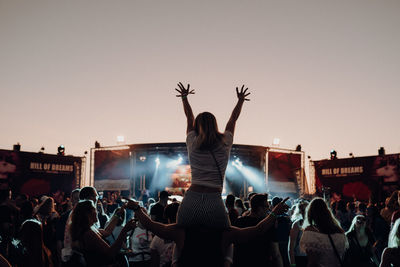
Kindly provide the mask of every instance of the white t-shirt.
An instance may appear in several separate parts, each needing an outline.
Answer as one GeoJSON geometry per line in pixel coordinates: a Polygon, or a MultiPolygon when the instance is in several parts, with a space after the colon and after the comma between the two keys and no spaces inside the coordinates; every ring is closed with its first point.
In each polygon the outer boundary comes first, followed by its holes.
{"type": "MultiPolygon", "coordinates": [[[[304,231],[300,241],[300,249],[308,254],[311,253],[315,255],[319,255],[319,257],[314,257],[319,259],[318,266],[323,267],[340,267],[340,264],[336,254],[335,253],[327,234],[325,234],[313,231],[304,231]]],[[[331,235],[333,242],[339,255],[342,259],[345,252],[348,247],[348,242],[346,237],[344,233],[336,233],[331,235]]]]}
{"type": "Polygon", "coordinates": [[[150,245],[150,249],[152,250],[156,250],[158,253],[160,257],[160,267],[166,266],[167,263],[171,263],[172,262],[172,258],[174,246],[174,242],[172,241],[165,241],[157,236],[155,236],[152,241],[150,245]]]}
{"type": "Polygon", "coordinates": [[[133,234],[130,237],[130,247],[132,250],[133,255],[129,255],[129,262],[146,261],[150,260],[150,244],[152,240],[152,236],[151,232],[146,230],[139,227],[135,227],[133,234]]]}
{"type": "MultiPolygon", "coordinates": [[[[187,135],[186,142],[191,169],[192,177],[192,184],[197,185],[201,185],[216,188],[222,189],[223,183],[215,161],[210,151],[206,150],[202,150],[198,149],[197,136],[195,131],[190,131],[187,135]]],[[[225,131],[223,135],[223,142],[219,146],[212,149],[213,152],[223,177],[225,176],[225,172],[229,159],[231,149],[233,142],[233,135],[230,131],[225,131]]]]}

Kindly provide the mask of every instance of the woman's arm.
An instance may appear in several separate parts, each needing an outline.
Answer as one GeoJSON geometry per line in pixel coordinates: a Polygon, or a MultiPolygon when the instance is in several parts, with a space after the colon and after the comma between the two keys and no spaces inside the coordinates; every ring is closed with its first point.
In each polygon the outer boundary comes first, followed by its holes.
{"type": "Polygon", "coordinates": [[[180,97],[181,97],[183,104],[184,111],[187,119],[187,133],[188,133],[194,129],[194,117],[191,106],[189,104],[187,96],[190,94],[194,94],[194,89],[190,90],[190,84],[187,85],[187,90],[184,86],[180,81],[177,85],[178,85],[179,89],[174,89],[180,94],[175,96],[180,97]]]}
{"type": "Polygon", "coordinates": [[[297,239],[299,232],[299,227],[297,223],[296,221],[295,224],[294,222],[290,231],[290,235],[288,247],[289,247],[288,250],[290,264],[296,264],[295,259],[295,255],[294,251],[297,239]]]}
{"type": "Polygon", "coordinates": [[[90,248],[90,250],[98,251],[99,252],[104,255],[108,258],[113,258],[117,253],[120,249],[124,241],[126,241],[127,232],[134,228],[134,224],[133,220],[130,220],[125,226],[121,231],[121,232],[115,242],[110,246],[100,237],[100,235],[91,230],[87,231],[84,236],[85,244],[87,245],[86,249],[90,248]]]}
{"type": "Polygon", "coordinates": [[[249,88],[244,89],[244,85],[243,85],[240,91],[240,93],[238,87],[236,87],[236,91],[238,99],[238,101],[235,107],[232,112],[231,116],[227,124],[225,129],[226,131],[230,131],[233,135],[234,133],[236,122],[239,117],[244,101],[249,101],[249,99],[245,98],[251,93],[246,93],[248,89],[249,88]]]}
{"type": "Polygon", "coordinates": [[[286,198],[276,205],[270,214],[255,226],[243,228],[232,227],[224,234],[224,238],[227,239],[231,243],[237,243],[246,242],[250,239],[253,239],[265,233],[269,229],[275,225],[276,216],[283,213],[288,210],[288,206],[284,203],[290,198],[286,198]]]}
{"type": "Polygon", "coordinates": [[[168,224],[168,225],[153,221],[141,207],[140,209],[139,203],[133,200],[125,198],[128,200],[127,208],[132,209],[139,220],[143,226],[145,228],[149,230],[156,235],[163,239],[172,240],[176,242],[180,241],[181,235],[182,230],[177,227],[176,224],[168,224]]]}

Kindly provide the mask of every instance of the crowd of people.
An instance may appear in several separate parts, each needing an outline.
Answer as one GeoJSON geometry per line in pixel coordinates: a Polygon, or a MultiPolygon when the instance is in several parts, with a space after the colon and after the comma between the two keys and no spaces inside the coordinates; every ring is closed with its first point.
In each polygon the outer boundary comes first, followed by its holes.
{"type": "Polygon", "coordinates": [[[177,221],[177,214],[181,203],[171,198],[167,191],[160,191],[157,203],[151,199],[146,202],[126,200],[117,193],[115,209],[108,211],[97,208],[102,201],[94,187],[85,187],[73,191],[68,199],[68,209],[62,213],[56,211],[63,203],[56,203],[52,197],[44,196],[39,200],[25,196],[19,196],[12,198],[9,190],[1,190],[0,219],[0,248],[1,260],[14,266],[186,266],[301,266],[400,266],[400,209],[400,191],[395,191],[382,208],[378,204],[355,201],[344,201],[330,202],[318,197],[309,200],[302,198],[284,201],[278,197],[271,198],[266,193],[252,193],[244,199],[229,195],[225,197],[224,208],[231,226],[226,228],[198,225],[194,227],[181,227],[177,221]],[[283,208],[282,203],[288,206],[287,210],[283,208]],[[105,215],[104,223],[100,218],[105,215]]]}
{"type": "Polygon", "coordinates": [[[394,191],[383,207],[378,203],[367,203],[354,200],[331,201],[317,197],[310,199],[301,198],[295,199],[273,197],[263,192],[249,194],[245,199],[229,194],[224,199],[221,195],[236,124],[244,102],[249,100],[248,88],[235,88],[238,100],[223,133],[219,133],[215,116],[208,112],[200,113],[195,119],[187,97],[195,92],[179,82],[177,92],[182,101],[187,121],[187,147],[192,176],[191,184],[180,203],[170,197],[167,191],[159,191],[157,203],[152,198],[142,201],[123,196],[117,192],[107,192],[106,196],[89,186],[73,190],[67,199],[65,194],[35,198],[21,194],[13,198],[10,189],[0,191],[0,266],[77,267],[105,266],[166,267],[205,266],[209,267],[274,266],[280,267],[307,266],[335,267],[356,266],[400,266],[400,191],[394,191]]]}

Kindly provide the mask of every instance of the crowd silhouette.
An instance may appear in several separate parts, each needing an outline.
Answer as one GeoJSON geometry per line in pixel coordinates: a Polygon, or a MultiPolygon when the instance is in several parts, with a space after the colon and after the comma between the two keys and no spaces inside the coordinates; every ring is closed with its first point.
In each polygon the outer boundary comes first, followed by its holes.
{"type": "Polygon", "coordinates": [[[223,132],[219,132],[216,117],[209,112],[202,112],[195,118],[188,100],[189,95],[194,94],[194,90],[180,82],[176,90],[182,101],[187,123],[186,142],[192,175],[192,182],[181,203],[174,199],[165,191],[159,192],[157,203],[151,198],[145,202],[122,196],[120,192],[109,192],[101,198],[95,187],[89,186],[74,190],[63,199],[55,200],[52,196],[30,197],[22,194],[13,196],[10,189],[0,190],[0,266],[77,267],[105,266],[162,267],[174,266],[178,267],[195,266],[217,267],[264,266],[291,267],[296,266],[347,267],[400,266],[400,191],[394,191],[385,203],[362,202],[356,199],[335,201],[318,197],[293,199],[270,196],[264,192],[252,193],[247,196],[221,195],[237,122],[243,106],[250,94],[245,86],[236,87],[237,102],[223,132]]]}

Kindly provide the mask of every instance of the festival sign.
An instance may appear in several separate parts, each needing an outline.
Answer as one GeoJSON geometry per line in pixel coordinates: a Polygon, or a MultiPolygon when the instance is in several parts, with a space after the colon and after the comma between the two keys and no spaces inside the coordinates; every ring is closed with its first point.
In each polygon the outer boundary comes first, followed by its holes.
{"type": "Polygon", "coordinates": [[[82,158],[70,156],[63,156],[40,153],[25,152],[6,150],[0,150],[0,186],[3,188],[11,188],[14,193],[22,193],[31,196],[39,196],[45,194],[50,195],[59,191],[69,193],[75,188],[80,186],[80,182],[82,174],[81,170],[82,162],[82,158]]]}
{"type": "Polygon", "coordinates": [[[316,190],[320,193],[328,190],[332,193],[348,198],[356,198],[360,200],[367,200],[370,198],[381,201],[384,197],[388,195],[393,191],[398,189],[400,185],[400,154],[393,154],[389,155],[364,157],[314,161],[316,190]]]}

